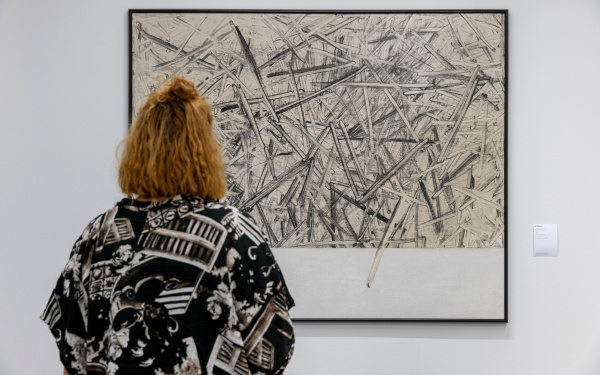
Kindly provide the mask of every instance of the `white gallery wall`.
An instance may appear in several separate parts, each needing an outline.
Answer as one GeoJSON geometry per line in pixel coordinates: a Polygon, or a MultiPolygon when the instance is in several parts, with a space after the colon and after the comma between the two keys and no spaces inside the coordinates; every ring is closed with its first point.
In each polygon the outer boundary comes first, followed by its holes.
{"type": "Polygon", "coordinates": [[[308,0],[302,3],[226,0],[218,2],[182,1],[0,0],[0,311],[0,375],[61,374],[61,367],[53,340],[45,325],[38,318],[75,239],[88,221],[122,197],[115,183],[115,147],[126,133],[128,96],[127,15],[128,8],[320,9],[509,9],[508,194],[509,324],[437,323],[297,323],[297,351],[285,375],[353,374],[469,375],[504,374],[529,375],[600,374],[600,200],[597,193],[600,182],[600,74],[600,0],[512,0],[328,1],[308,0]],[[556,258],[532,258],[533,223],[558,223],[560,255],[556,258]]]}

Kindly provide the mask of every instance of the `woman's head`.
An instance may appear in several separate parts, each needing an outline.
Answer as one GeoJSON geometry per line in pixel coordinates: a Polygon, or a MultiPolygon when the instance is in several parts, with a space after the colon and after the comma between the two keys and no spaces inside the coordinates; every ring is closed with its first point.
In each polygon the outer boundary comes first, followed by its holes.
{"type": "Polygon", "coordinates": [[[135,194],[145,198],[171,197],[180,194],[187,194],[212,199],[224,198],[226,189],[225,171],[220,148],[212,131],[213,120],[210,107],[191,82],[181,77],[173,77],[170,81],[148,96],[142,105],[128,135],[121,144],[122,150],[118,177],[120,187],[125,194],[135,194]]]}

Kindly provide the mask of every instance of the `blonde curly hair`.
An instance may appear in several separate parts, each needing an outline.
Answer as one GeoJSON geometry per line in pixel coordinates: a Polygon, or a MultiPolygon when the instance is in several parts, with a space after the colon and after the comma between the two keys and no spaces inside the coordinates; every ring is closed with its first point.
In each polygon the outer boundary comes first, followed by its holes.
{"type": "Polygon", "coordinates": [[[142,105],[128,135],[120,144],[121,154],[118,175],[118,183],[123,192],[130,195],[135,194],[142,198],[168,198],[180,194],[186,194],[209,199],[220,199],[225,196],[226,188],[225,170],[220,147],[212,131],[213,119],[210,106],[188,79],[175,76],[157,90],[148,96],[142,105]]]}

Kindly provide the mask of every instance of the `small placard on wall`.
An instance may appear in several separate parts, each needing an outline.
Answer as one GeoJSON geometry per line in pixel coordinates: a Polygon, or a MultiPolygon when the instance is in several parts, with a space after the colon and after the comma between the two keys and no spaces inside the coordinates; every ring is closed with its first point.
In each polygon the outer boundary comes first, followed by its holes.
{"type": "Polygon", "coordinates": [[[557,224],[534,224],[533,232],[534,238],[533,256],[538,257],[556,257],[557,255],[558,244],[557,243],[557,224]]]}

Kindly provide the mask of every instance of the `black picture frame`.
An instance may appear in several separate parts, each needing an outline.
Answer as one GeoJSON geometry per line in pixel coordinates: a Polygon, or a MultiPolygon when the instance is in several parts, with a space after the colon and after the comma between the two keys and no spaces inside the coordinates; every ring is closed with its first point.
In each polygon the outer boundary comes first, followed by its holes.
{"type": "MultiPolygon", "coordinates": [[[[494,195],[494,197],[501,195],[501,202],[502,210],[498,210],[498,216],[502,226],[501,241],[502,245],[501,256],[501,264],[496,271],[500,272],[502,277],[501,294],[497,301],[501,306],[492,317],[480,316],[482,317],[470,316],[465,318],[452,316],[448,317],[414,316],[388,316],[382,317],[368,316],[358,317],[354,316],[350,317],[312,316],[293,316],[294,321],[394,321],[417,322],[469,322],[492,323],[508,323],[508,248],[507,244],[508,240],[508,189],[507,181],[508,159],[507,155],[508,117],[508,71],[509,67],[508,62],[508,10],[504,9],[496,10],[480,9],[458,10],[275,10],[271,9],[253,10],[218,10],[214,9],[204,10],[182,9],[131,9],[129,12],[129,49],[128,53],[129,59],[129,124],[133,119],[134,115],[134,108],[139,99],[134,99],[135,92],[134,83],[135,68],[134,47],[134,38],[141,36],[135,34],[134,17],[142,15],[156,15],[179,14],[184,15],[197,14],[201,14],[209,16],[214,16],[222,14],[233,15],[265,15],[265,16],[282,14],[291,16],[312,15],[338,15],[342,17],[353,15],[371,15],[375,16],[394,15],[404,15],[422,17],[429,15],[448,17],[452,16],[463,17],[468,25],[470,16],[481,14],[497,16],[501,18],[501,29],[498,33],[498,37],[501,38],[502,52],[502,58],[499,62],[493,59],[494,63],[500,64],[502,72],[501,76],[497,77],[491,77],[484,68],[479,67],[482,73],[476,73],[472,76],[482,77],[485,79],[489,78],[488,82],[498,83],[502,88],[502,93],[496,95],[500,102],[492,103],[493,100],[488,100],[490,105],[501,106],[502,112],[502,124],[496,126],[495,131],[502,133],[502,141],[497,143],[499,149],[495,150],[497,158],[502,165],[502,173],[500,178],[502,182],[501,194],[494,195]]],[[[474,40],[480,37],[481,42],[484,46],[479,48],[484,52],[478,51],[484,55],[487,47],[489,56],[494,46],[487,44],[482,35],[478,35],[477,26],[471,25],[473,30],[474,40]]],[[[465,59],[478,60],[471,56],[467,47],[457,38],[452,47],[455,51],[464,50],[464,52],[456,52],[465,54],[465,59]]],[[[442,61],[442,66],[444,59],[436,48],[429,46],[431,48],[423,47],[427,52],[428,50],[431,55],[440,54],[438,61],[442,61]]],[[[253,215],[259,216],[258,223],[263,224],[264,214],[252,212],[253,215]]],[[[252,210],[254,207],[245,206],[238,201],[237,203],[241,204],[240,208],[248,210],[252,210]]],[[[481,83],[478,77],[476,85],[480,90],[485,83],[481,83]]],[[[161,48],[168,50],[173,48],[164,43],[161,48]]],[[[415,39],[425,38],[415,32],[415,39]]],[[[479,22],[478,25],[485,25],[482,20],[470,21],[474,22],[479,22]]],[[[415,235],[415,243],[419,245],[419,240],[418,235],[415,235]]],[[[453,92],[447,93],[449,97],[453,97],[453,92]]],[[[178,54],[183,51],[183,47],[179,48],[178,54]]],[[[239,110],[242,111],[242,104],[239,104],[239,110]]],[[[147,43],[157,43],[157,40],[151,41],[147,43]]],[[[471,98],[465,106],[469,107],[471,98]]],[[[265,93],[266,102],[270,101],[265,93]]],[[[294,293],[294,284],[290,288],[294,293]]],[[[456,132],[461,125],[456,125],[456,132]]],[[[202,88],[206,88],[207,86],[199,87],[202,93],[202,88]]],[[[280,48],[284,48],[284,44],[280,44],[280,48]]],[[[251,47],[253,42],[249,37],[251,47]]],[[[450,66],[453,61],[447,61],[450,66]]],[[[490,65],[492,64],[489,60],[486,64],[490,65]]],[[[467,64],[462,67],[472,67],[467,64]]],[[[157,83],[150,88],[156,88],[157,83]]],[[[335,224],[329,225],[335,229],[335,224]]],[[[276,253],[279,259],[281,254],[276,253]]],[[[283,267],[288,265],[282,262],[283,267]]],[[[285,272],[290,270],[284,267],[285,272]]],[[[324,43],[335,42],[331,40],[324,43]]],[[[447,34],[449,30],[443,30],[447,34]]],[[[357,164],[356,170],[360,169],[357,164]]],[[[456,32],[456,30],[450,30],[451,32],[456,32]]],[[[335,59],[336,55],[330,58],[335,59]]],[[[272,75],[278,72],[271,72],[272,75]]],[[[402,31],[403,36],[406,31],[402,31]]],[[[385,35],[380,39],[385,39],[385,35]]],[[[192,58],[197,57],[192,54],[192,58]]],[[[481,58],[485,61],[485,56],[481,58]]],[[[455,142],[451,140],[447,143],[455,142]]],[[[263,231],[268,232],[267,228],[263,231]]],[[[466,68],[462,70],[469,71],[466,68]]],[[[424,46],[429,43],[425,42],[424,46]]],[[[277,29],[276,25],[273,29],[277,29]]],[[[342,55],[338,57],[344,58],[342,55]]],[[[489,95],[485,93],[481,95],[489,95]]],[[[311,94],[303,94],[306,96],[311,94]]],[[[281,234],[283,236],[283,228],[281,234]]],[[[425,33],[430,37],[430,34],[425,33]]],[[[239,52],[242,54],[243,50],[239,52]]]]}

